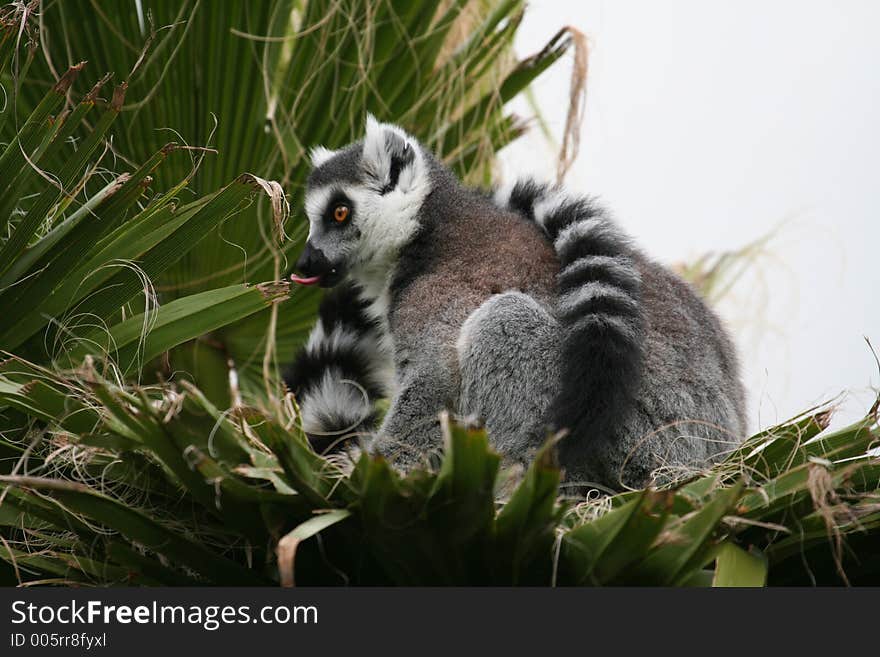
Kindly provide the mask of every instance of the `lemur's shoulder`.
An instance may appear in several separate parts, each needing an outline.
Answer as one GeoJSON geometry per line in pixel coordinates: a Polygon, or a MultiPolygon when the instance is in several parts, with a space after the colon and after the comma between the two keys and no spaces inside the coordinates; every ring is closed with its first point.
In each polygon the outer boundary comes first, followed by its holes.
{"type": "Polygon", "coordinates": [[[521,290],[541,299],[548,299],[555,293],[555,278],[559,268],[555,252],[537,226],[520,215],[496,206],[489,197],[470,190],[461,190],[453,198],[432,198],[425,204],[423,228],[403,253],[392,285],[392,308],[399,322],[418,323],[429,321],[461,321],[491,295],[510,290],[521,290]]]}

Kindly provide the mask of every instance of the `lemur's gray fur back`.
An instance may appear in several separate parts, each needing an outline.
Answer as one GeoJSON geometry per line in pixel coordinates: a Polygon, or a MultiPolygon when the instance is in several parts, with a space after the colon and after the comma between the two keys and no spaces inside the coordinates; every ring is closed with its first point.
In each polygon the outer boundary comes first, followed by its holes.
{"type": "Polygon", "coordinates": [[[743,437],[743,399],[735,351],[715,316],[684,281],[643,254],[593,202],[553,186],[524,181],[490,196],[467,187],[400,128],[369,122],[365,139],[338,152],[316,150],[306,203],[311,225],[310,239],[297,267],[309,277],[293,279],[335,287],[325,298],[315,330],[287,379],[303,410],[303,424],[317,446],[326,447],[342,435],[372,429],[372,400],[390,394],[392,405],[369,445],[406,467],[441,446],[437,414],[445,408],[484,420],[495,447],[510,461],[527,462],[553,428],[567,431],[558,448],[567,481],[616,488],[645,485],[706,464],[743,437]]]}

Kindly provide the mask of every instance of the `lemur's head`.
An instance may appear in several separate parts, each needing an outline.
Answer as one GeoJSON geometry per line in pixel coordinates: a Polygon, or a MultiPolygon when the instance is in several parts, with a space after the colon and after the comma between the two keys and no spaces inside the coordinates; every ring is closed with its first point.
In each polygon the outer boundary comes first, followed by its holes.
{"type": "Polygon", "coordinates": [[[320,146],[311,152],[313,169],[308,179],[304,207],[310,224],[308,239],[296,266],[299,275],[292,275],[291,280],[301,284],[332,287],[350,273],[356,277],[367,272],[379,273],[392,265],[400,249],[416,233],[419,209],[430,189],[428,157],[417,142],[399,127],[380,123],[368,115],[364,139],[334,152],[320,146]]]}

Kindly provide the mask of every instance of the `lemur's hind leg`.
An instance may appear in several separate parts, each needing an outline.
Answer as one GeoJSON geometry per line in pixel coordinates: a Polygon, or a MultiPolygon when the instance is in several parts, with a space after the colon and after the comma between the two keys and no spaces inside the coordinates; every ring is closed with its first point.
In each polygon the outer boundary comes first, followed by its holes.
{"type": "Polygon", "coordinates": [[[484,421],[493,445],[507,458],[527,463],[546,438],[548,408],[559,386],[559,328],[556,319],[535,298],[520,292],[507,292],[489,298],[469,316],[460,331],[457,346],[461,379],[459,409],[462,414],[475,416],[484,421]]]}

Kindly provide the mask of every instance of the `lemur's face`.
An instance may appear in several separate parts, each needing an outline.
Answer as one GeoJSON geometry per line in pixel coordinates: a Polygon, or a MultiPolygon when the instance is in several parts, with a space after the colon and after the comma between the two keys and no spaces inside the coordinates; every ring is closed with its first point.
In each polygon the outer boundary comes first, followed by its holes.
{"type": "Polygon", "coordinates": [[[295,267],[300,275],[292,275],[291,279],[299,284],[331,287],[350,274],[355,278],[380,275],[391,268],[400,250],[413,235],[418,227],[418,211],[430,189],[426,159],[418,143],[398,127],[377,122],[369,116],[364,139],[338,151],[330,151],[320,146],[312,151],[313,170],[308,179],[305,206],[310,228],[305,248],[295,267]]]}

